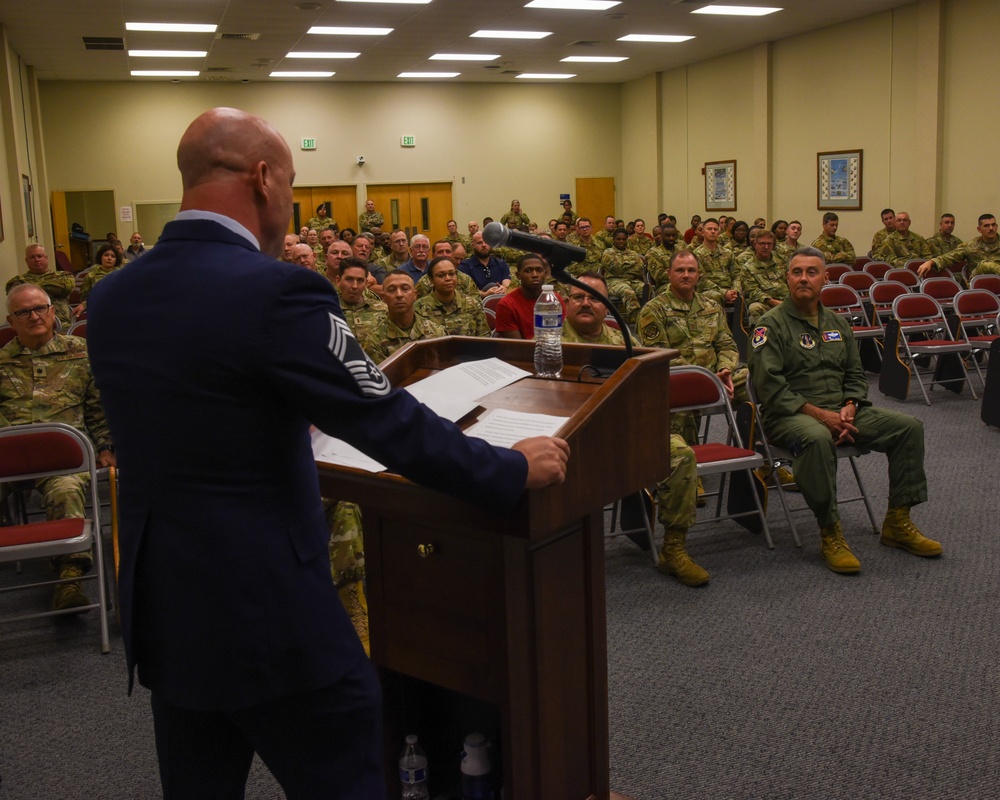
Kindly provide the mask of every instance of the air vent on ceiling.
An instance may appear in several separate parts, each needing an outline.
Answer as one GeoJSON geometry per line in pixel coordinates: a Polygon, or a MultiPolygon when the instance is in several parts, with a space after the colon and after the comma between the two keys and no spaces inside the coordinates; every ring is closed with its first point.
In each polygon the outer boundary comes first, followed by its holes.
{"type": "Polygon", "coordinates": [[[226,73],[231,72],[235,69],[232,67],[208,67],[204,72],[211,73],[226,73]]]}
{"type": "Polygon", "coordinates": [[[86,50],[99,50],[124,51],[124,40],[120,37],[82,37],[84,44],[86,50]]]}
{"type": "Polygon", "coordinates": [[[215,38],[218,40],[231,40],[254,41],[258,40],[260,36],[260,33],[218,33],[215,38]]]}
{"type": "Polygon", "coordinates": [[[596,40],[579,40],[569,44],[572,48],[573,46],[586,47],[593,47],[597,46],[601,44],[601,42],[596,40]]]}
{"type": "Polygon", "coordinates": [[[231,75],[217,75],[219,74],[212,75],[202,74],[199,79],[202,81],[217,82],[231,82],[235,80],[231,75]]]}
{"type": "Polygon", "coordinates": [[[510,75],[518,75],[522,73],[522,70],[506,69],[499,74],[510,75]]]}

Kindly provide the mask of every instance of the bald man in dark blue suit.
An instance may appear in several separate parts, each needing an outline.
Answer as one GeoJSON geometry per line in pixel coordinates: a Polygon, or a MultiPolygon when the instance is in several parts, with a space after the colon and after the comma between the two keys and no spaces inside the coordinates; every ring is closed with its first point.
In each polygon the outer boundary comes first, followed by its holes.
{"type": "Polygon", "coordinates": [[[492,503],[497,510],[513,508],[523,490],[563,481],[569,448],[562,440],[536,437],[504,450],[468,437],[402,392],[393,391],[350,334],[329,283],[317,274],[275,261],[290,218],[294,175],[290,151],[281,136],[262,119],[234,109],[213,109],[196,119],[182,137],[177,155],[184,186],[181,212],[143,259],[99,283],[89,301],[89,351],[122,467],[120,612],[128,665],[150,691],[165,798],[241,798],[254,752],[258,753],[290,798],[382,798],[380,687],[331,581],[327,550],[328,535],[308,433],[310,424],[355,445],[399,473],[444,492],[492,503]]]}

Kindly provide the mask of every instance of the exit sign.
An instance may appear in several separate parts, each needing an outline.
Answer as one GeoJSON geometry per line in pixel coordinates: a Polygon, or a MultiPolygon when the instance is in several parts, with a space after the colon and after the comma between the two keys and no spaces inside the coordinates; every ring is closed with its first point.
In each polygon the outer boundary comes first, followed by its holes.
{"type": "Polygon", "coordinates": [[[302,138],[301,143],[301,150],[316,150],[316,142],[315,138],[302,138]]]}
{"type": "Polygon", "coordinates": [[[411,135],[403,135],[401,138],[401,147],[415,147],[415,136],[411,135]]]}

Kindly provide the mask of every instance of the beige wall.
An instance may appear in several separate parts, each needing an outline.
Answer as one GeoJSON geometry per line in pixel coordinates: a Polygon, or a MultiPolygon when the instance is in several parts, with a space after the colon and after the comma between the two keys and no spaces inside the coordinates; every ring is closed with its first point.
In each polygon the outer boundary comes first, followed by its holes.
{"type": "Polygon", "coordinates": [[[621,132],[622,172],[630,177],[620,185],[618,215],[627,220],[642,217],[646,219],[648,230],[653,227],[659,208],[659,188],[662,184],[659,151],[659,144],[661,137],[659,80],[657,75],[651,75],[626,83],[621,88],[621,104],[623,125],[621,132]]]}
{"type": "Polygon", "coordinates": [[[533,219],[546,220],[559,211],[559,193],[573,193],[576,176],[611,176],[621,183],[619,89],[615,86],[519,86],[415,84],[258,84],[80,83],[56,82],[41,84],[51,187],[60,191],[115,187],[119,204],[178,200],[182,191],[175,163],[176,144],[187,124],[203,110],[219,105],[233,105],[264,116],[277,127],[293,147],[298,185],[358,184],[362,211],[365,183],[454,181],[454,213],[458,220],[501,215],[515,197],[533,219]],[[302,137],[315,137],[318,145],[314,152],[299,149],[302,137]],[[401,135],[416,136],[416,148],[401,148],[401,135]],[[86,125],[65,124],[76,113],[86,116],[86,125]],[[101,115],[101,108],[116,108],[117,114],[101,115]],[[367,160],[362,168],[356,164],[359,154],[367,160]]]}
{"type": "Polygon", "coordinates": [[[0,280],[4,281],[25,268],[23,257],[24,248],[31,242],[43,242],[52,251],[51,217],[48,211],[45,162],[42,152],[38,112],[37,85],[33,69],[23,64],[8,43],[5,29],[0,24],[0,177],[0,210],[2,214],[4,241],[0,242],[0,280]],[[29,240],[22,188],[22,174],[29,177],[33,190],[32,201],[35,226],[34,237],[29,240]]]}

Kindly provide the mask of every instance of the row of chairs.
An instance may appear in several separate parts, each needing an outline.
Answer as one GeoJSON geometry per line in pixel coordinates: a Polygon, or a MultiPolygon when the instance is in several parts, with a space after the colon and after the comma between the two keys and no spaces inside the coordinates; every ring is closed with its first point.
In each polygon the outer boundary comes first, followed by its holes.
{"type": "MultiPolygon", "coordinates": [[[[87,328],[86,319],[80,319],[70,325],[66,331],[66,335],[71,335],[86,338],[86,330],[87,328]]],[[[16,333],[12,327],[8,324],[0,324],[0,347],[3,347],[16,337],[16,333]]],[[[62,326],[57,322],[57,330],[62,326]]]]}

